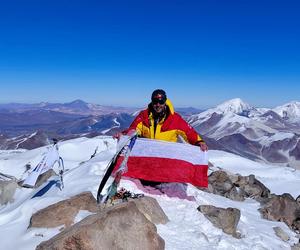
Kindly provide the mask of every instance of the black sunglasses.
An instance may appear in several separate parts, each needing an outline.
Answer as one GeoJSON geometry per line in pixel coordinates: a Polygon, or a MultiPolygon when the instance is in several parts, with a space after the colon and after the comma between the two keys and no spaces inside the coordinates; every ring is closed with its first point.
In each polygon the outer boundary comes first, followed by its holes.
{"type": "Polygon", "coordinates": [[[164,105],[166,101],[162,99],[152,99],[152,104],[158,104],[158,103],[162,105],[163,103],[164,105]]]}

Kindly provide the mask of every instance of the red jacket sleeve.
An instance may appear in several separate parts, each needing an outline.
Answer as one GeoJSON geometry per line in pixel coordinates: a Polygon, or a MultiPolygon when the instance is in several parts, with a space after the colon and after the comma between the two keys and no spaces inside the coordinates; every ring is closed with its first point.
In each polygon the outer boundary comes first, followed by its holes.
{"type": "Polygon", "coordinates": [[[176,117],[178,125],[179,125],[179,129],[185,134],[186,138],[190,144],[194,145],[198,144],[196,143],[203,140],[202,139],[200,135],[196,132],[194,128],[185,121],[180,115],[176,113],[176,117]]]}
{"type": "Polygon", "coordinates": [[[141,111],[136,117],[131,124],[128,129],[127,129],[121,132],[124,134],[128,134],[127,133],[132,130],[136,130],[137,126],[140,122],[143,122],[144,112],[146,111],[141,111]]]}

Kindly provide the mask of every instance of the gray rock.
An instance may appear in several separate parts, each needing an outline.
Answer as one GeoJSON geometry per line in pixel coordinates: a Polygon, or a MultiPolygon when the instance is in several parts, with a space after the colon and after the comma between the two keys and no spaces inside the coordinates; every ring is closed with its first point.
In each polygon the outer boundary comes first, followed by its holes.
{"type": "Polygon", "coordinates": [[[138,199],[134,199],[132,200],[136,205],[140,212],[143,213],[146,218],[150,221],[155,224],[166,224],[169,220],[168,218],[162,209],[159,205],[156,199],[155,199],[151,197],[145,197],[138,199]]]}
{"type": "Polygon", "coordinates": [[[275,195],[273,194],[270,198],[265,200],[264,204],[262,204],[262,206],[259,210],[264,218],[271,220],[279,221],[283,221],[284,222],[291,228],[295,230],[300,230],[300,226],[298,222],[300,221],[300,206],[293,197],[289,194],[286,193],[282,195],[275,195]]]}
{"type": "Polygon", "coordinates": [[[0,205],[3,205],[13,201],[13,197],[15,193],[16,189],[18,186],[17,182],[14,180],[0,180],[0,205]]]}
{"type": "Polygon", "coordinates": [[[233,188],[233,184],[229,177],[227,173],[223,171],[214,171],[209,177],[209,183],[213,185],[215,190],[225,193],[229,191],[233,188]]]}
{"type": "Polygon", "coordinates": [[[235,187],[233,182],[231,180],[235,178],[229,176],[225,171],[218,170],[213,172],[212,172],[208,178],[208,183],[209,181],[208,188],[206,189],[201,189],[204,191],[211,193],[217,194],[233,200],[239,201],[243,201],[245,199],[244,198],[241,192],[235,187]]]}
{"type": "Polygon", "coordinates": [[[44,183],[52,176],[53,176],[57,175],[55,171],[52,169],[49,170],[39,176],[36,182],[35,186],[33,186],[23,185],[24,181],[24,180],[18,182],[18,185],[22,187],[29,188],[36,188],[40,186],[44,183]]]}
{"type": "MultiPolygon", "coordinates": [[[[216,170],[209,175],[208,180],[208,188],[204,189],[205,188],[199,188],[206,192],[217,194],[236,201],[242,201],[246,198],[253,198],[260,202],[264,199],[270,197],[270,190],[265,186],[258,180],[253,176],[255,175],[243,176],[236,174],[235,175],[229,174],[224,171],[220,170],[216,170]]],[[[212,168],[216,168],[212,164],[211,162],[212,168]]]]}
{"type": "Polygon", "coordinates": [[[292,227],[292,229],[295,229],[295,232],[299,234],[300,232],[300,215],[296,215],[297,218],[294,220],[292,227]]]}
{"type": "MultiPolygon", "coordinates": [[[[141,213],[143,213],[146,218],[153,223],[157,225],[160,224],[165,224],[170,221],[160,206],[156,199],[155,199],[151,197],[145,196],[140,198],[136,199],[129,198],[129,201],[134,202],[141,213]]],[[[103,210],[110,207],[115,205],[115,202],[114,204],[110,203],[105,203],[107,204],[100,204],[99,206],[100,210],[103,210]]],[[[119,202],[122,203],[122,201],[119,202]]]]}
{"type": "Polygon", "coordinates": [[[269,197],[271,191],[258,180],[256,179],[254,175],[250,175],[248,176],[239,176],[238,180],[234,183],[236,186],[243,190],[245,197],[248,197],[253,198],[259,201],[260,201],[265,198],[269,197]]]}
{"type": "Polygon", "coordinates": [[[52,176],[53,176],[57,175],[55,171],[52,169],[49,170],[39,176],[36,183],[35,187],[39,187],[40,186],[44,183],[52,176]]]}
{"type": "Polygon", "coordinates": [[[291,250],[300,250],[300,243],[298,243],[296,244],[292,246],[291,245],[291,250]]]}
{"type": "Polygon", "coordinates": [[[243,190],[235,187],[233,188],[229,191],[225,197],[226,197],[232,200],[237,201],[244,201],[245,199],[245,194],[243,190]]]}
{"type": "Polygon", "coordinates": [[[90,192],[84,192],[69,199],[58,202],[38,211],[31,216],[29,228],[32,227],[36,227],[41,228],[39,227],[48,228],[56,227],[64,225],[64,227],[68,227],[72,225],[76,216],[80,210],[86,210],[92,212],[97,212],[98,210],[97,204],[95,199],[90,192]]]}
{"type": "Polygon", "coordinates": [[[202,205],[197,208],[215,227],[222,229],[222,231],[233,236],[237,238],[240,238],[240,234],[236,231],[237,227],[240,217],[240,210],[239,210],[235,208],[225,208],[227,209],[212,206],[210,205],[202,205]]]}
{"type": "MultiPolygon", "coordinates": [[[[72,225],[76,216],[80,210],[86,210],[95,213],[99,211],[107,208],[112,205],[101,206],[97,206],[96,200],[90,192],[84,192],[68,199],[58,202],[36,212],[31,218],[29,227],[39,227],[48,228],[57,227],[61,225],[65,228],[72,225]]],[[[139,199],[132,199],[131,201],[135,203],[141,213],[143,213],[146,218],[155,224],[166,224],[169,220],[162,209],[154,198],[148,197],[144,197],[139,199]]]]}
{"type": "Polygon", "coordinates": [[[236,174],[228,174],[228,176],[230,180],[232,183],[236,183],[239,179],[240,175],[236,174]]]}
{"type": "Polygon", "coordinates": [[[300,205],[300,195],[296,198],[296,202],[300,205]]]}
{"type": "Polygon", "coordinates": [[[115,249],[148,250],[164,249],[164,241],[157,233],[156,226],[145,217],[139,210],[134,202],[129,201],[105,209],[94,215],[91,215],[55,236],[51,239],[42,243],[37,246],[36,250],[53,249],[79,249],[83,250],[100,249],[111,250],[115,249]]]}

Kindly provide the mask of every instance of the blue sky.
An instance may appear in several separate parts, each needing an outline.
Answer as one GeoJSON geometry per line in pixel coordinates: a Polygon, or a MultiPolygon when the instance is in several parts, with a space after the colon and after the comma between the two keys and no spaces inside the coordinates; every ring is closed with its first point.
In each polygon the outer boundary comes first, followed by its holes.
{"type": "Polygon", "coordinates": [[[160,1],[156,0],[110,1],[54,1],[38,1],[12,1],[1,2],[0,15],[0,103],[13,102],[26,102],[30,103],[43,101],[58,102],[67,102],[77,99],[105,105],[144,106],[149,100],[152,91],[157,88],[164,88],[175,106],[211,107],[231,98],[239,97],[253,106],[271,107],[295,100],[300,101],[300,1],[261,0],[219,1],[210,0],[204,1],[160,1]]]}

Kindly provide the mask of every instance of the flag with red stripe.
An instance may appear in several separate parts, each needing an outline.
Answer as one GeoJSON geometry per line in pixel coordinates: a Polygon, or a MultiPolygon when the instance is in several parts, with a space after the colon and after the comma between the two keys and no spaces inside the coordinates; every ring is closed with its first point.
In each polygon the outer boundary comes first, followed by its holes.
{"type": "MultiPolygon", "coordinates": [[[[142,138],[138,138],[135,143],[127,163],[127,171],[122,175],[124,176],[158,182],[170,182],[189,183],[195,186],[204,187],[208,187],[208,178],[207,174],[208,168],[208,163],[207,152],[202,152],[198,146],[194,146],[189,144],[176,143],[142,138]]],[[[115,170],[116,170],[124,158],[121,156],[118,160],[115,170]]]]}

